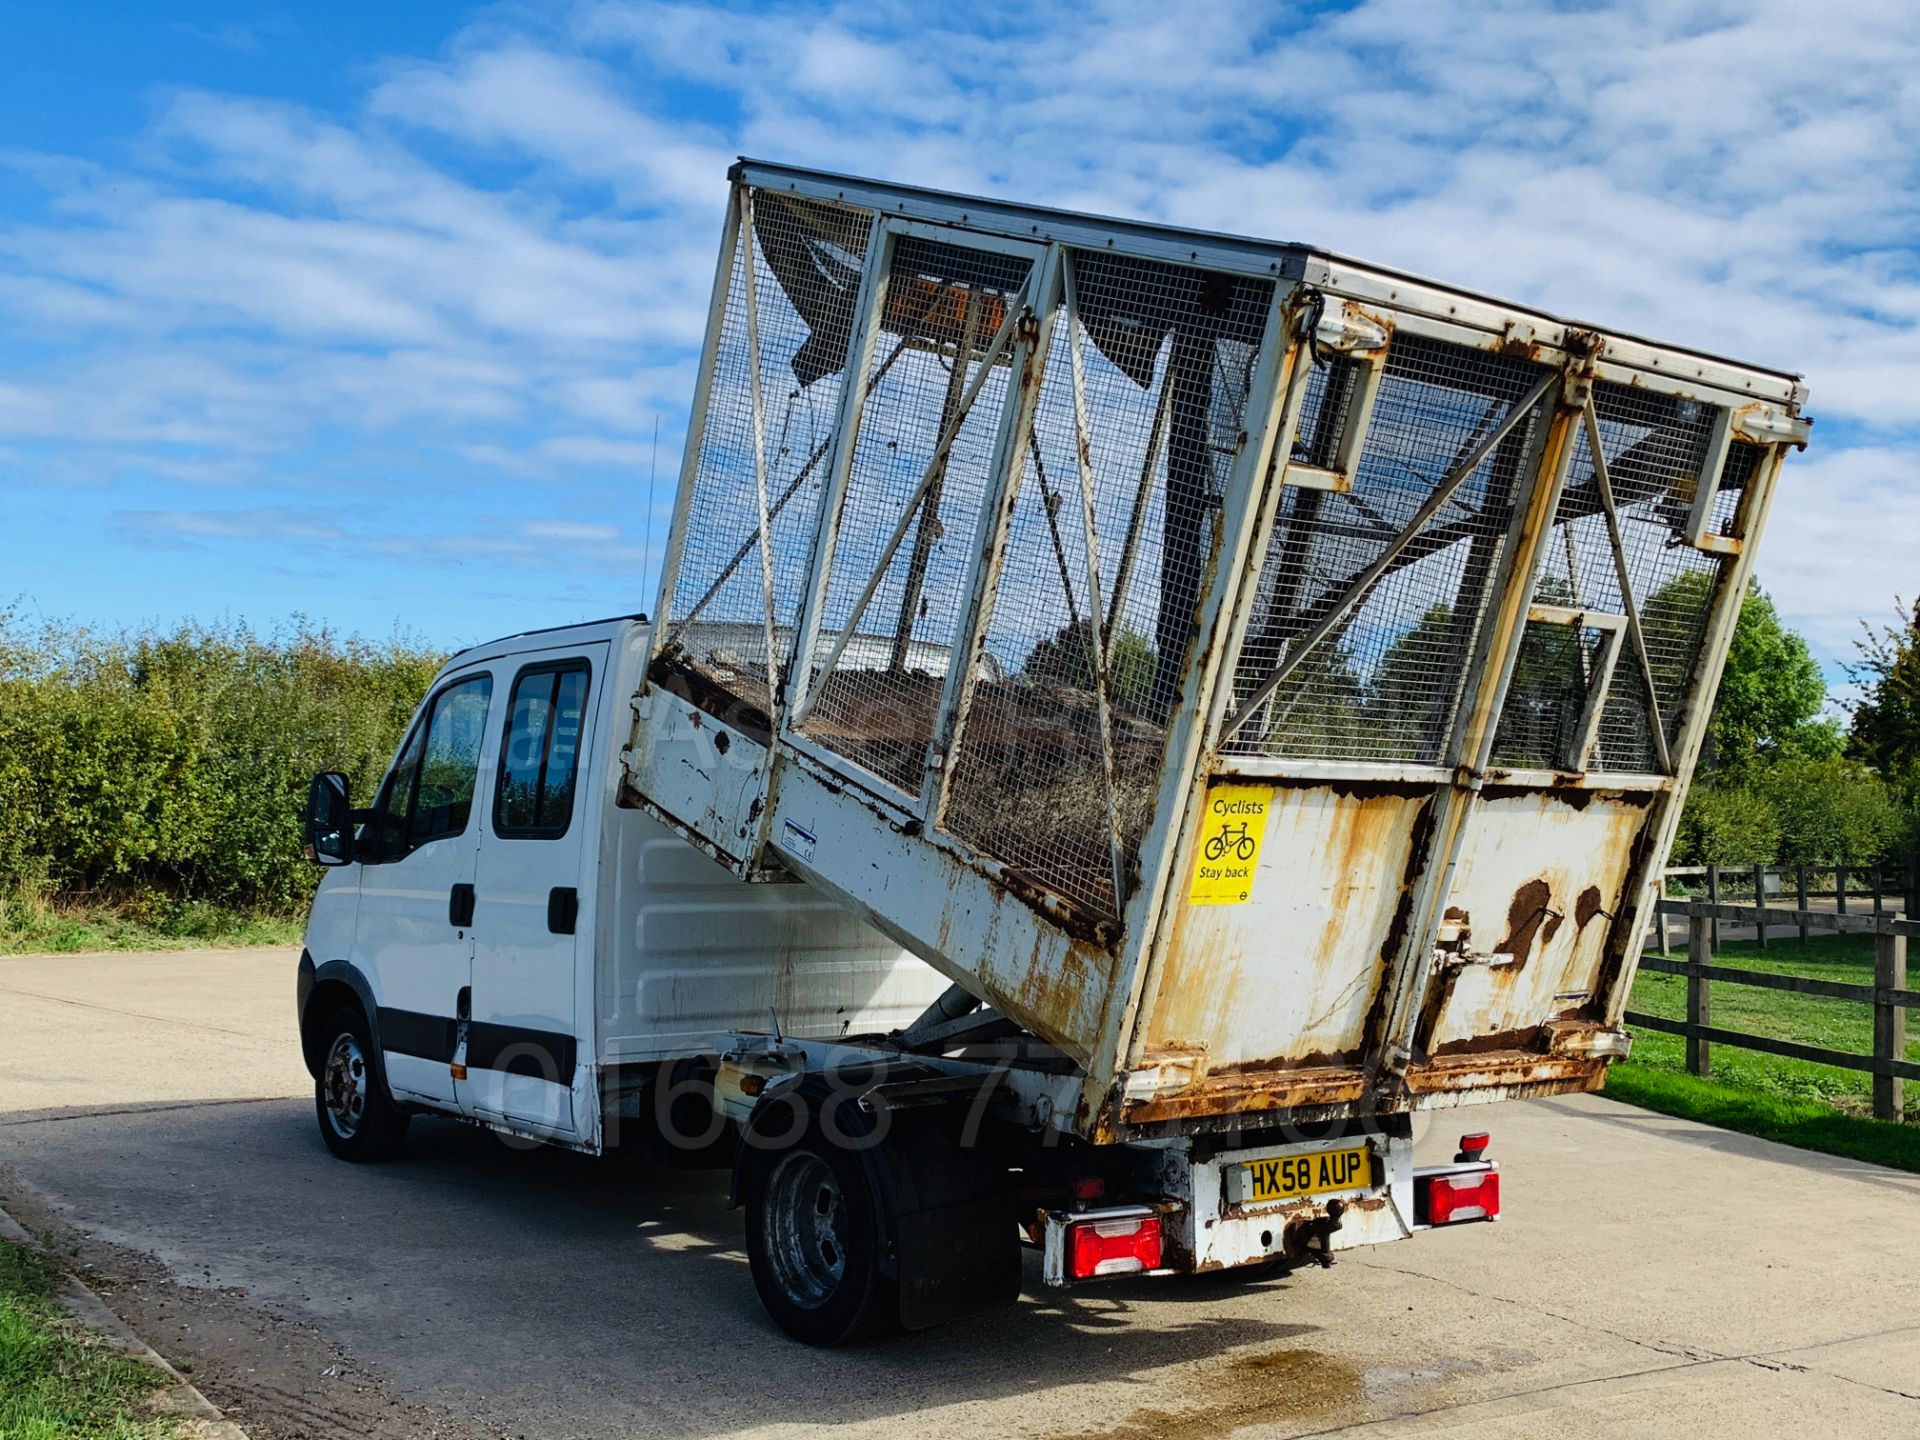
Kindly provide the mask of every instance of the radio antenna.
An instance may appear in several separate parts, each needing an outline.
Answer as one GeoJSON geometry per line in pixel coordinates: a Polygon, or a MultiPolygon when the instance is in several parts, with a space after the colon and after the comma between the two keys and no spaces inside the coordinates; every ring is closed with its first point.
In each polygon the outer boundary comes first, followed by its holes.
{"type": "Polygon", "coordinates": [[[646,535],[641,578],[642,598],[646,603],[649,593],[647,576],[652,557],[654,522],[655,479],[657,467],[657,456],[659,423],[657,413],[654,417],[652,445],[650,455],[646,515],[646,535]]]}

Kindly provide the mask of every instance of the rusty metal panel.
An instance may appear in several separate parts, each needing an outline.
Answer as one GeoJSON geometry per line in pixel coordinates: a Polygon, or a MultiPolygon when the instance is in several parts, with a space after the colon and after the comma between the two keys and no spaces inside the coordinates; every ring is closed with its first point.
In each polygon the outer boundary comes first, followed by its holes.
{"type": "Polygon", "coordinates": [[[1618,916],[1631,858],[1651,815],[1649,793],[1489,788],[1471,816],[1446,903],[1447,945],[1458,947],[1441,959],[1415,1038],[1415,1051],[1436,1057],[1479,1050],[1533,1047],[1545,1022],[1590,1015],[1598,999],[1608,932],[1618,916]]]}
{"type": "Polygon", "coordinates": [[[1141,1064],[1151,1065],[1189,1056],[1195,1075],[1243,1069],[1284,1070],[1358,1062],[1400,904],[1409,854],[1431,794],[1431,786],[1311,784],[1273,789],[1249,899],[1244,904],[1182,905],[1143,1014],[1141,1064]]]}

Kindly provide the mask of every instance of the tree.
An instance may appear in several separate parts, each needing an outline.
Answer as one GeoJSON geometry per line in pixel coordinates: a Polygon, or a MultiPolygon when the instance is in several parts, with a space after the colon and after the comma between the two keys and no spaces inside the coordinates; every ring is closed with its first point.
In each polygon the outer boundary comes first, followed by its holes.
{"type": "Polygon", "coordinates": [[[1840,758],[1787,757],[1758,772],[1751,787],[1770,806],[1779,828],[1778,859],[1784,863],[1874,864],[1896,853],[1906,826],[1893,790],[1880,775],[1855,762],[1840,758]]]}
{"type": "MultiPolygon", "coordinates": [[[[1082,620],[1077,630],[1067,624],[1035,646],[1021,668],[1028,677],[1091,690],[1093,682],[1093,648],[1090,622],[1082,620]]],[[[1157,659],[1150,643],[1138,631],[1124,629],[1111,639],[1107,661],[1110,702],[1138,714],[1143,712],[1156,675],[1157,659]]]]}
{"type": "MultiPolygon", "coordinates": [[[[1804,638],[1783,625],[1770,597],[1754,582],[1742,602],[1709,725],[1702,767],[1722,776],[1739,776],[1789,756],[1829,760],[1839,755],[1843,742],[1837,723],[1819,717],[1826,700],[1826,682],[1804,638]]],[[[1676,578],[1647,600],[1643,617],[1663,701],[1669,703],[1685,686],[1676,668],[1696,653],[1696,634],[1710,596],[1713,575],[1697,571],[1676,578]]],[[[1623,655],[1622,668],[1632,661],[1623,655]]]]}
{"type": "Polygon", "coordinates": [[[1746,785],[1708,781],[1693,788],[1688,794],[1674,848],[1674,862],[1685,865],[1701,864],[1744,865],[1774,863],[1781,846],[1781,823],[1769,798],[1746,785]]]}
{"type": "Polygon", "coordinates": [[[1878,769],[1883,775],[1912,782],[1920,779],[1920,600],[1916,600],[1910,615],[1899,624],[1875,628],[1862,621],[1863,636],[1856,641],[1861,661],[1846,668],[1861,693],[1851,706],[1852,721],[1847,749],[1853,756],[1878,769]]]}

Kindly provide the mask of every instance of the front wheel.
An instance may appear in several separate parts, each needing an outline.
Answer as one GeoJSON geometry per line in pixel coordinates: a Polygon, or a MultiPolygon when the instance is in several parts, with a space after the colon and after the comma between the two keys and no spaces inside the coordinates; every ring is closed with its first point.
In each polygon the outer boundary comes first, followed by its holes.
{"type": "Polygon", "coordinates": [[[880,1226],[870,1185],[857,1156],[827,1141],[816,1131],[788,1149],[755,1157],[747,1190],[747,1250],[755,1286],[769,1314],[790,1337],[815,1346],[837,1346],[874,1335],[897,1324],[897,1287],[880,1271],[880,1226]]]}
{"type": "Polygon", "coordinates": [[[337,1011],[322,1033],[327,1046],[316,1082],[316,1112],[323,1140],[334,1156],[357,1162],[385,1159],[397,1152],[408,1130],[409,1116],[395,1105],[373,1060],[374,1050],[367,1022],[358,1007],[349,1006],[337,1011]]]}

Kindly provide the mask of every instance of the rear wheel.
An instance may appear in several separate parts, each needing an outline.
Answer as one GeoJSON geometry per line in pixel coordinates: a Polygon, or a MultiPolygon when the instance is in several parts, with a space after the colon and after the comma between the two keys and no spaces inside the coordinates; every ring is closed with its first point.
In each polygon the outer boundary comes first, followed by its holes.
{"type": "Polygon", "coordinates": [[[788,1335],[809,1345],[834,1346],[873,1336],[897,1324],[897,1286],[880,1269],[881,1232],[870,1183],[857,1156],[824,1140],[816,1129],[789,1149],[755,1158],[747,1191],[747,1247],[754,1283],[769,1314],[788,1335]]]}
{"type": "Polygon", "coordinates": [[[356,1005],[340,1008],[323,1028],[320,1071],[316,1078],[316,1113],[324,1142],[334,1155],[355,1162],[384,1159],[398,1151],[409,1125],[409,1116],[393,1103],[374,1058],[375,1053],[366,1019],[356,1005]]]}

